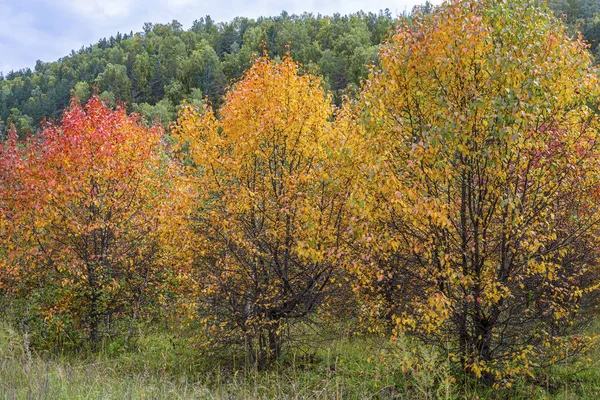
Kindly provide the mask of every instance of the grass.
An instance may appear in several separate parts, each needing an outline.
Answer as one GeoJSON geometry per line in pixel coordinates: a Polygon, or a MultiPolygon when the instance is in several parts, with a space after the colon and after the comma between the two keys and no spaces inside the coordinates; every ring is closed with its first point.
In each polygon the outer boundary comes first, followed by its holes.
{"type": "MultiPolygon", "coordinates": [[[[7,325],[0,323],[0,399],[438,399],[506,398],[517,399],[594,399],[600,396],[600,366],[581,370],[581,364],[574,360],[565,365],[558,365],[545,372],[538,382],[519,382],[509,390],[491,390],[446,379],[451,367],[441,360],[433,349],[419,346],[408,339],[393,342],[376,338],[341,338],[318,346],[287,352],[286,357],[266,372],[243,368],[226,370],[211,358],[200,359],[187,347],[174,346],[168,333],[153,333],[141,337],[135,350],[124,350],[118,346],[108,346],[96,354],[77,355],[67,354],[28,353],[19,334],[7,325]]],[[[600,352],[590,355],[600,360],[600,352]]]]}

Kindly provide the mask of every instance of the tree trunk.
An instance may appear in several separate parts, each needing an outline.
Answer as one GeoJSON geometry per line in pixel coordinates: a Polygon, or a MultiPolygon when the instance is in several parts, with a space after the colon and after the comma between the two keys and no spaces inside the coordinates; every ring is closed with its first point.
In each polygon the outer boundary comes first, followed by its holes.
{"type": "Polygon", "coordinates": [[[99,328],[101,315],[99,301],[100,296],[96,274],[94,266],[88,265],[88,281],[90,293],[89,298],[90,306],[88,318],[89,330],[89,341],[92,351],[96,351],[98,347],[99,337],[99,328]]]}
{"type": "Polygon", "coordinates": [[[281,353],[281,349],[282,345],[280,336],[278,331],[280,326],[278,319],[277,321],[273,321],[270,325],[268,329],[269,345],[269,360],[274,361],[278,359],[281,353]]]}
{"type": "MultiPolygon", "coordinates": [[[[487,366],[492,360],[491,346],[492,332],[491,325],[487,317],[475,316],[474,320],[475,330],[474,347],[475,355],[479,361],[483,361],[487,366]]],[[[490,387],[494,382],[494,375],[486,371],[479,378],[480,382],[490,387]]]]}

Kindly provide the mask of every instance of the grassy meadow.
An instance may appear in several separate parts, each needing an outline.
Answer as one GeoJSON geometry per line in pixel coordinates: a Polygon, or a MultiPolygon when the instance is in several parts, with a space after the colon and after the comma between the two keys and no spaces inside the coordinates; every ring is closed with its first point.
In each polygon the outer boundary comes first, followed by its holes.
{"type": "Polygon", "coordinates": [[[502,389],[485,388],[471,381],[459,382],[446,376],[458,376],[436,351],[407,338],[393,340],[370,337],[339,337],[321,341],[315,336],[312,344],[290,350],[283,359],[265,371],[244,367],[245,359],[236,359],[234,368],[227,368],[214,357],[200,357],[193,348],[177,341],[164,331],[149,328],[137,340],[134,348],[127,349],[115,343],[105,344],[98,353],[57,354],[27,350],[23,336],[5,324],[0,324],[0,399],[497,399],[596,399],[600,394],[600,350],[587,356],[598,361],[589,366],[580,359],[567,360],[539,374],[537,380],[515,382],[502,389]]]}

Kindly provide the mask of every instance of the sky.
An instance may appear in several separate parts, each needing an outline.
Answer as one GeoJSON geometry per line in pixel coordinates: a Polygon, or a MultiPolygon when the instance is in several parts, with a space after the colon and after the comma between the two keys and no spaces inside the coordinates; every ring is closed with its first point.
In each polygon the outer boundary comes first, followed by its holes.
{"type": "MultiPolygon", "coordinates": [[[[420,0],[236,0],[0,0],[0,71],[5,73],[27,67],[33,68],[38,59],[46,62],[53,61],[85,46],[97,42],[100,38],[113,36],[118,32],[125,33],[142,31],[143,22],[166,23],[175,19],[182,23],[186,29],[190,27],[193,21],[208,14],[217,22],[227,22],[238,16],[252,18],[278,15],[285,9],[289,14],[308,12],[330,15],[336,12],[343,14],[355,12],[359,10],[376,12],[388,8],[394,16],[411,11],[413,6],[425,2],[420,0]]],[[[439,0],[431,3],[439,4],[439,0]]]]}

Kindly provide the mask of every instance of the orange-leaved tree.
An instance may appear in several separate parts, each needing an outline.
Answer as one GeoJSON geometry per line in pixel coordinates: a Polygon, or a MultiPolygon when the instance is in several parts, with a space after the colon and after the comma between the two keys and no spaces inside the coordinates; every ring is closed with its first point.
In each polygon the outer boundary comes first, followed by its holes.
{"type": "Polygon", "coordinates": [[[95,349],[101,339],[121,334],[128,337],[135,322],[151,304],[158,307],[165,298],[164,284],[173,266],[173,236],[182,226],[184,203],[187,192],[174,164],[168,159],[161,128],[145,128],[135,116],[128,116],[123,108],[112,110],[94,96],[85,106],[73,102],[58,124],[47,124],[39,136],[22,143],[13,135],[0,149],[2,171],[0,183],[0,205],[4,222],[3,241],[5,266],[1,278],[4,290],[13,298],[27,329],[32,329],[47,341],[78,344],[85,341],[95,349]]]}
{"type": "Polygon", "coordinates": [[[341,258],[344,248],[342,237],[348,219],[345,210],[347,187],[335,174],[344,140],[334,133],[331,121],[333,113],[330,96],[324,92],[322,79],[310,74],[301,74],[300,67],[288,57],[278,62],[265,58],[258,59],[244,77],[228,92],[218,118],[208,106],[200,113],[189,106],[182,111],[174,135],[190,165],[189,171],[196,183],[199,198],[194,227],[197,233],[197,253],[193,276],[198,285],[196,304],[207,344],[225,343],[242,345],[253,362],[261,366],[279,356],[293,321],[303,321],[315,314],[321,305],[340,289],[341,258]]]}
{"type": "Polygon", "coordinates": [[[372,72],[356,109],[356,131],[366,149],[358,165],[363,166],[363,189],[355,194],[356,214],[361,218],[363,262],[351,265],[357,280],[357,290],[367,305],[398,328],[439,344],[470,373],[490,383],[511,375],[532,374],[536,366],[559,359],[583,347],[590,339],[572,332],[579,310],[597,289],[597,267],[599,207],[599,118],[597,105],[600,86],[584,42],[570,40],[561,24],[537,1],[466,0],[447,2],[429,15],[418,15],[402,23],[380,50],[381,65],[372,72]]]}

